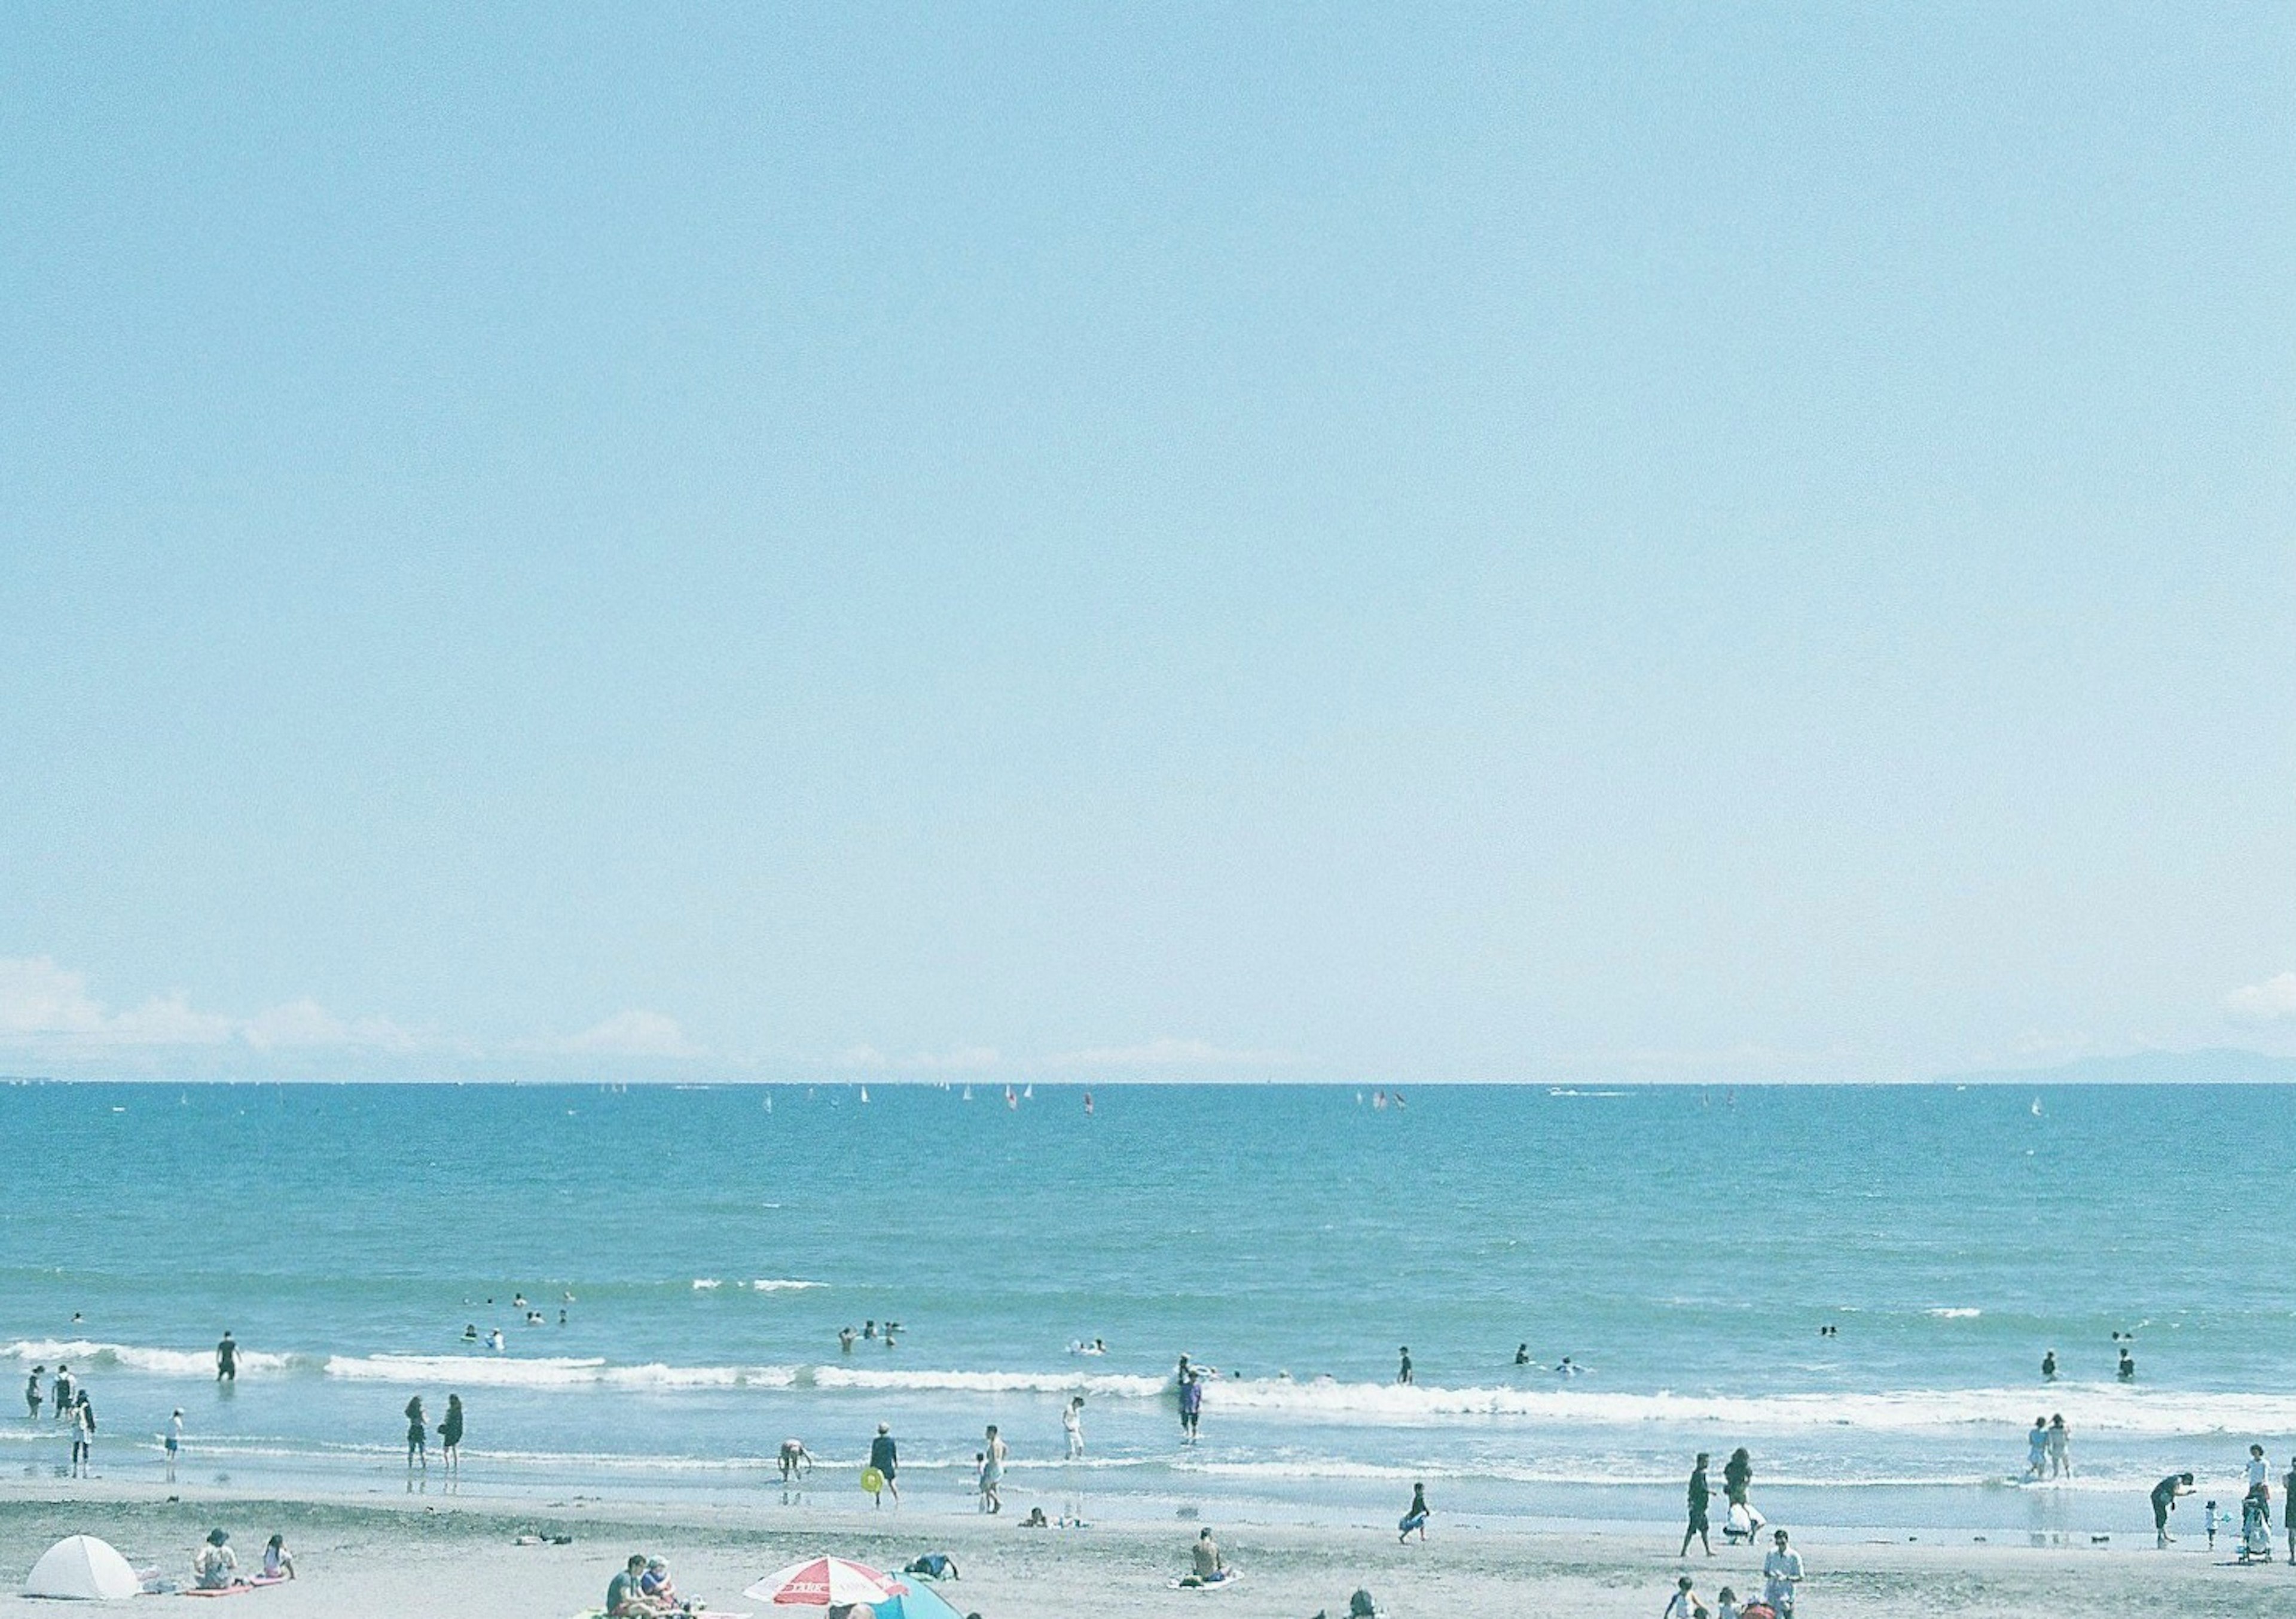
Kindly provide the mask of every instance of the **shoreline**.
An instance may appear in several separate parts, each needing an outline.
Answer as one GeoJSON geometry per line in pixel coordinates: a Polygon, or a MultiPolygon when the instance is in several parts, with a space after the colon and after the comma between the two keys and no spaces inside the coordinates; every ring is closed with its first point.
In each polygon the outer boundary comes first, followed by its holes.
{"type": "MultiPolygon", "coordinates": [[[[927,1549],[951,1552],[964,1576],[942,1593],[988,1619],[1065,1619],[1087,1610],[1187,1615],[1210,1599],[1239,1619],[1303,1619],[1318,1608],[1341,1613],[1359,1584],[1398,1616],[1548,1614],[1648,1619],[1686,1571],[1709,1603],[1724,1582],[1745,1594],[1759,1582],[1759,1555],[1744,1549],[1677,1561],[1674,1539],[1643,1530],[1488,1524],[1439,1516],[1429,1542],[1398,1546],[1392,1527],[1264,1524],[1242,1517],[1206,1520],[1246,1581],[1215,1597],[1168,1590],[1201,1524],[1194,1519],[1037,1532],[972,1515],[823,1508],[768,1511],[668,1503],[571,1501],[538,1510],[490,1498],[364,1500],[260,1492],[175,1491],[100,1480],[66,1495],[40,1480],[0,1482],[0,1614],[54,1610],[13,1594],[38,1552],[65,1533],[102,1534],[137,1562],[178,1576],[201,1533],[220,1524],[245,1556],[273,1529],[283,1533],[299,1564],[297,1582],[249,1598],[282,1619],[320,1614],[355,1619],[477,1606],[512,1618],[562,1619],[594,1605],[619,1559],[636,1549],[668,1557],[683,1589],[718,1608],[756,1608],[739,1591],[774,1567],[825,1549],[890,1568],[927,1549]],[[570,1533],[572,1545],[515,1546],[512,1538],[524,1531],[570,1533]]],[[[2115,1615],[2164,1603],[2179,1614],[2265,1613],[2296,1595],[2296,1567],[2238,1568],[2226,1540],[2204,1550],[2195,1532],[2166,1555],[2118,1535],[2109,1546],[1796,1537],[1811,1569],[1802,1613],[2115,1615]]]]}

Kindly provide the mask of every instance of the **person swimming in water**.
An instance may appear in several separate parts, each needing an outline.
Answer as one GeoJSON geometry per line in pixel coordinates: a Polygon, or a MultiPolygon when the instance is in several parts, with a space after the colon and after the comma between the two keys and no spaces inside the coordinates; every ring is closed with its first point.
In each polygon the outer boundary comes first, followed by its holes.
{"type": "Polygon", "coordinates": [[[1520,1343],[1513,1358],[1513,1364],[1518,1367],[1525,1367],[1531,1364],[1527,1342],[1520,1343]]]}
{"type": "Polygon", "coordinates": [[[2053,1348],[2045,1352],[2041,1363],[2041,1375],[2046,1381],[2055,1381],[2058,1376],[2058,1363],[2054,1352],[2053,1348]]]}

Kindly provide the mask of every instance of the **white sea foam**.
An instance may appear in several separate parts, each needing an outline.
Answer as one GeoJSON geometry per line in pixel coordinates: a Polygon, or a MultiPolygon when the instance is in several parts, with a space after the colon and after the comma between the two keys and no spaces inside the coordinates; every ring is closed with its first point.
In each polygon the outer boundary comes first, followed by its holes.
{"type": "MultiPolygon", "coordinates": [[[[1341,1427],[1456,1426],[1488,1423],[1539,1427],[1645,1430],[1654,1426],[1707,1427],[1749,1434],[1833,1430],[1898,1433],[1980,1427],[2022,1434],[2030,1423],[2038,1393],[2031,1387],[1738,1393],[1707,1391],[1624,1392],[1547,1379],[1527,1386],[1471,1386],[1221,1378],[1206,1385],[1206,1411],[1341,1427]]],[[[238,1363],[248,1375],[315,1374],[348,1381],[520,1388],[544,1391],[725,1389],[1065,1396],[1075,1393],[1114,1401],[1169,1398],[1168,1377],[1107,1373],[862,1368],[841,1362],[818,1365],[614,1364],[603,1359],[476,1353],[307,1355],[242,1349],[238,1363]]],[[[2296,1394],[2169,1390],[2104,1383],[2051,1385],[2045,1401],[2079,1433],[2137,1436],[2296,1432],[2296,1394]]],[[[0,1352],[20,1363],[110,1369],[175,1379],[212,1378],[213,1352],[48,1338],[10,1343],[0,1352]]]]}
{"type": "Polygon", "coordinates": [[[1980,1309],[1970,1307],[1932,1307],[1924,1312],[1933,1318],[1944,1319],[1972,1319],[1980,1318],[1983,1312],[1980,1309]]]}
{"type": "Polygon", "coordinates": [[[685,1389],[792,1386],[798,1369],[783,1366],[673,1366],[659,1362],[619,1366],[594,1358],[380,1354],[330,1357],[323,1366],[326,1376],[350,1380],[406,1384],[454,1383],[457,1385],[538,1389],[634,1388],[685,1389]]]}
{"type": "Polygon", "coordinates": [[[721,1278],[696,1278],[692,1280],[691,1286],[693,1290],[714,1290],[723,1286],[721,1278]]]}
{"type": "MultiPolygon", "coordinates": [[[[83,1368],[90,1366],[116,1368],[162,1376],[212,1377],[216,1371],[216,1358],[213,1350],[189,1351],[128,1345],[86,1340],[26,1340],[10,1344],[3,1353],[20,1361],[46,1365],[52,1372],[60,1362],[83,1368]]],[[[308,1362],[299,1356],[242,1349],[237,1353],[235,1366],[240,1372],[277,1372],[308,1362]]]]}
{"type": "Polygon", "coordinates": [[[787,1278],[757,1278],[748,1284],[751,1290],[763,1293],[818,1289],[827,1285],[817,1281],[787,1278]]]}

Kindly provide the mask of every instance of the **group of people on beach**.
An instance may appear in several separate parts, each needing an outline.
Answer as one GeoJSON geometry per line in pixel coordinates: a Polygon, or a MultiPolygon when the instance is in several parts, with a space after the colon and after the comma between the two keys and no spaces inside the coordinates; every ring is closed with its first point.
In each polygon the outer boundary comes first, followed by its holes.
{"type": "MultiPolygon", "coordinates": [[[[88,1390],[75,1379],[67,1363],[60,1362],[47,1395],[53,1401],[53,1419],[68,1425],[70,1435],[70,1475],[78,1478],[92,1476],[93,1446],[97,1429],[96,1410],[88,1390]]],[[[45,1364],[36,1364],[29,1372],[24,1390],[29,1420],[40,1418],[44,1402],[41,1379],[46,1375],[45,1364]]],[[[176,1434],[180,1433],[181,1410],[176,1410],[176,1434]]],[[[175,1451],[168,1451],[171,1479],[175,1451]]]]}
{"type": "Polygon", "coordinates": [[[664,1558],[635,1552],[608,1584],[604,1610],[609,1619],[660,1619],[693,1611],[693,1604],[678,1592],[664,1558]]]}
{"type": "MultiPolygon", "coordinates": [[[[1721,1587],[1712,1619],[1790,1619],[1804,1570],[1800,1553],[1792,1549],[1787,1530],[1776,1529],[1762,1566],[1763,1584],[1759,1601],[1741,1605],[1733,1588],[1721,1587]]],[[[1767,1522],[1751,1501],[1751,1485],[1754,1471],[1749,1450],[1742,1446],[1733,1451],[1724,1466],[1723,1485],[1726,1506],[1725,1542],[1753,1545],[1767,1522]]],[[[1693,1540],[1700,1543],[1709,1557],[1717,1555],[1710,1539],[1710,1452],[1697,1452],[1686,1488],[1687,1524],[1677,1557],[1685,1557],[1693,1540]]],[[[1666,1610],[1665,1619],[1710,1619],[1709,1611],[1694,1592],[1694,1582],[1687,1575],[1679,1578],[1675,1594],[1666,1610]]]]}
{"type": "MultiPolygon", "coordinates": [[[[2270,1471],[2263,1444],[2251,1442],[2244,1467],[2244,1489],[2238,1516],[2220,1511],[2213,1499],[2205,1503],[2204,1533],[2212,1549],[2220,1529],[2238,1535],[2238,1557],[2242,1563],[2271,1562],[2276,1557],[2272,1541],[2270,1471]]],[[[2195,1474],[2187,1470],[2165,1476],[2149,1492],[2156,1532],[2156,1549],[2166,1549],[2175,1540],[2168,1526],[2178,1500],[2195,1492],[2195,1474]]],[[[2283,1528],[2285,1533],[2289,1564],[2296,1567],[2296,1456],[2292,1456],[2281,1480],[2283,1490],[2283,1528]]]]}
{"type": "Polygon", "coordinates": [[[287,1549],[283,1534],[275,1532],[269,1537],[261,1557],[258,1574],[252,1577],[242,1575],[227,1530],[217,1527],[211,1529],[192,1559],[193,1587],[199,1591],[227,1591],[251,1584],[269,1584],[296,1578],[294,1560],[287,1549]]]}
{"type": "MultiPolygon", "coordinates": [[[[460,1451],[464,1431],[464,1411],[459,1393],[449,1393],[445,1411],[435,1431],[439,1441],[444,1471],[451,1476],[459,1475],[460,1451]]],[[[426,1436],[430,1429],[421,1394],[411,1397],[403,1412],[408,1425],[406,1436],[408,1473],[427,1472],[429,1457],[426,1436]]]]}

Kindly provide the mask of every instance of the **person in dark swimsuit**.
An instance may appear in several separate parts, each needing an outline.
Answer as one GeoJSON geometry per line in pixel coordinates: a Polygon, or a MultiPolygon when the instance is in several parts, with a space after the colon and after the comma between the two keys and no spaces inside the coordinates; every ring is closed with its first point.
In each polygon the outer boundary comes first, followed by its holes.
{"type": "Polygon", "coordinates": [[[1688,1547],[1693,1538],[1701,1542],[1709,1557],[1715,1555],[1709,1538],[1709,1504],[1710,1494],[1708,1478],[1709,1453],[1699,1452],[1687,1484],[1687,1524],[1678,1557],[1686,1557],[1688,1547]]]}

